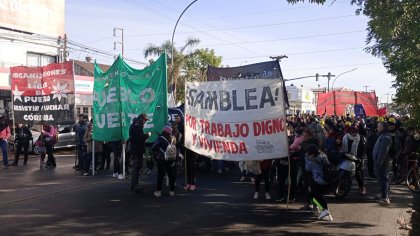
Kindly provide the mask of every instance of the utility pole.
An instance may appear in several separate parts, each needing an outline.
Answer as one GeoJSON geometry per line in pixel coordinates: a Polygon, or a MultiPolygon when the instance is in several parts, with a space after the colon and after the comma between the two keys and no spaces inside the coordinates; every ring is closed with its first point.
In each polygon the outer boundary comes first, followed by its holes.
{"type": "Polygon", "coordinates": [[[328,79],[328,83],[327,92],[328,92],[330,91],[329,86],[330,81],[331,77],[335,77],[335,75],[332,75],[331,72],[327,72],[329,73],[325,75],[319,75],[317,72],[315,76],[317,82],[319,79],[319,77],[327,77],[328,79]]]}
{"type": "Polygon", "coordinates": [[[371,86],[364,85],[366,86],[362,86],[365,87],[365,92],[367,92],[367,88],[371,86]]]}
{"type": "Polygon", "coordinates": [[[281,61],[281,59],[287,58],[289,57],[285,55],[281,55],[279,56],[271,56],[268,58],[275,60],[281,61]]]}
{"type": "Polygon", "coordinates": [[[121,32],[121,41],[114,41],[114,50],[116,50],[116,45],[117,43],[121,44],[122,52],[122,58],[124,58],[124,29],[120,28],[114,27],[113,32],[113,36],[116,37],[116,30],[120,30],[121,32]]]}
{"type": "Polygon", "coordinates": [[[67,34],[64,34],[64,42],[63,55],[63,59],[65,63],[67,60],[67,34]]]}

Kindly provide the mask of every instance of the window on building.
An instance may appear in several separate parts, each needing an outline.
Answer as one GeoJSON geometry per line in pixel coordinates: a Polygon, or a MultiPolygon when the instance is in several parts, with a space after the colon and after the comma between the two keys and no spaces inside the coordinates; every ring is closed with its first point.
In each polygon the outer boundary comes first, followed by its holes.
{"type": "Polygon", "coordinates": [[[83,107],[83,113],[87,115],[89,112],[88,107],[83,107]]]}
{"type": "Polygon", "coordinates": [[[76,107],[76,116],[78,116],[81,112],[79,111],[81,111],[80,107],[76,107]]]}
{"type": "Polygon", "coordinates": [[[47,65],[56,62],[56,57],[54,56],[30,52],[28,52],[27,55],[27,66],[32,67],[38,67],[47,65]]]}

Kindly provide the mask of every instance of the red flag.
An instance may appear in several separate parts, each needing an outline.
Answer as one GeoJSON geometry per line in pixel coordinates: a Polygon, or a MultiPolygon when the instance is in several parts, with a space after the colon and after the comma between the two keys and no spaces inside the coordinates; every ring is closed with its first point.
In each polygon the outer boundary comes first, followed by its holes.
{"type": "Polygon", "coordinates": [[[383,108],[378,109],[378,115],[381,116],[385,116],[388,112],[387,111],[387,107],[383,107],[383,108]]]}

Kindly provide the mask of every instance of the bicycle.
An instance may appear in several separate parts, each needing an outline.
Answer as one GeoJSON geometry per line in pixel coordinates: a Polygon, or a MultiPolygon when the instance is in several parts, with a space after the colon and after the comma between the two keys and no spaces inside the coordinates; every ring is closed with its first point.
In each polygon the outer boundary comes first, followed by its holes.
{"type": "Polygon", "coordinates": [[[412,153],[412,154],[415,158],[409,160],[407,161],[413,163],[412,167],[410,169],[407,173],[406,180],[407,187],[413,192],[415,192],[420,193],[420,172],[419,157],[419,153],[412,153]]]}

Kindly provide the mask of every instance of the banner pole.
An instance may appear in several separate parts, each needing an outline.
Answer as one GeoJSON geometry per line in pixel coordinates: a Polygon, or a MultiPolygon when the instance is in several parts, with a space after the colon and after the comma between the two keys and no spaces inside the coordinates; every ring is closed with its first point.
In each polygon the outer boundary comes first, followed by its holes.
{"type": "MultiPolygon", "coordinates": [[[[188,180],[187,169],[188,168],[187,165],[187,160],[186,149],[184,146],[184,172],[185,182],[185,186],[189,185],[188,184],[188,180]]],[[[186,187],[185,189],[186,193],[188,190],[186,187]]]]}
{"type": "Polygon", "coordinates": [[[95,174],[95,140],[92,139],[92,176],[96,175],[95,174]]]}
{"type": "MultiPolygon", "coordinates": [[[[73,76],[74,94],[74,115],[73,119],[74,118],[78,115],[77,112],[76,96],[75,81],[74,61],[73,59],[72,64],[73,76]]],[[[79,153],[78,146],[78,138],[77,131],[75,136],[76,138],[76,150],[75,148],[76,153],[74,163],[74,168],[76,167],[79,153]]],[[[76,168],[73,170],[77,171],[76,168]]],[[[75,123],[77,122],[76,120],[75,123]]],[[[73,130],[76,131],[78,130],[73,130]]]]}
{"type": "Polygon", "coordinates": [[[125,141],[122,145],[122,157],[124,158],[122,158],[123,174],[123,179],[125,179],[125,157],[126,159],[125,154],[125,150],[126,146],[125,141]]]}

